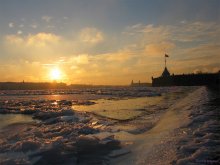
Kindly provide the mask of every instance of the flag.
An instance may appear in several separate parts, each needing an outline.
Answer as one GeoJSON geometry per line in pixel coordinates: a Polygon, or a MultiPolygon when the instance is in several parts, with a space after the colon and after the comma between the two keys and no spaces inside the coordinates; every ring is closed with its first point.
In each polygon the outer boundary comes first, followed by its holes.
{"type": "Polygon", "coordinates": [[[169,57],[169,55],[165,54],[165,57],[169,57]]]}

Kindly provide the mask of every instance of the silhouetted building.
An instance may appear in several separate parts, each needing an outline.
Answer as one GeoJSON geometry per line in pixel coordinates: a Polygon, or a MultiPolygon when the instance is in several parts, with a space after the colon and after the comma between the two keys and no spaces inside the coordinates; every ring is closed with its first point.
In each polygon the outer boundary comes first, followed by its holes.
{"type": "Polygon", "coordinates": [[[203,85],[215,87],[220,88],[220,71],[217,73],[206,73],[192,74],[172,75],[171,76],[166,66],[166,59],[165,61],[165,67],[163,72],[161,76],[156,78],[153,78],[152,76],[152,86],[203,86],[203,85]]]}
{"type": "Polygon", "coordinates": [[[189,74],[175,75],[167,76],[163,77],[163,76],[156,78],[152,78],[152,86],[204,86],[202,85],[217,87],[219,88],[220,82],[220,73],[202,73],[200,74],[189,74]]]}

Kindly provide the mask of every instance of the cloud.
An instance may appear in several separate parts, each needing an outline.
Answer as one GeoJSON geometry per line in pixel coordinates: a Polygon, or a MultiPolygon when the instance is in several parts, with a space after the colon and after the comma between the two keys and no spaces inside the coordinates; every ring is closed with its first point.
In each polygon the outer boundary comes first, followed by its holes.
{"type": "Polygon", "coordinates": [[[188,51],[190,54],[205,55],[211,54],[212,55],[219,55],[220,49],[220,44],[216,43],[210,43],[208,44],[202,44],[198,46],[188,49],[188,51]]]}
{"type": "Polygon", "coordinates": [[[220,53],[219,55],[220,49],[220,44],[214,43],[210,43],[208,44],[203,44],[196,46],[192,48],[184,48],[186,49],[179,53],[182,57],[178,58],[182,61],[197,61],[195,62],[201,61],[203,63],[212,63],[218,61],[220,61],[220,53]]]}
{"type": "Polygon", "coordinates": [[[162,42],[169,39],[170,33],[170,27],[166,26],[161,26],[163,25],[157,26],[156,26],[152,24],[145,25],[141,24],[137,24],[127,27],[125,32],[123,33],[126,34],[136,36],[138,36],[143,39],[144,42],[151,42],[149,43],[156,42],[162,42]]]}
{"type": "Polygon", "coordinates": [[[7,35],[6,37],[5,35],[5,40],[6,44],[19,44],[23,42],[23,38],[20,37],[16,35],[7,35]]]}
{"type": "MultiPolygon", "coordinates": [[[[161,61],[158,57],[162,58],[165,52],[170,54],[169,62],[168,65],[171,71],[175,73],[190,73],[197,69],[204,71],[208,71],[217,70],[216,68],[220,65],[219,61],[220,61],[220,44],[216,44],[220,42],[220,24],[213,22],[189,22],[185,21],[175,25],[156,25],[150,24],[146,25],[142,24],[137,24],[130,26],[125,29],[124,35],[128,36],[127,38],[136,43],[137,47],[144,50],[144,53],[137,52],[137,54],[140,54],[138,62],[134,67],[138,68],[144,65],[149,66],[157,69],[153,70],[151,74],[156,73],[158,76],[162,73],[158,74],[158,69],[161,68],[161,73],[164,67],[160,65],[161,61]],[[146,57],[143,55],[146,54],[146,57]]],[[[142,69],[138,69],[140,73],[142,69]]]]}
{"type": "Polygon", "coordinates": [[[5,60],[13,61],[13,59],[25,59],[31,61],[41,61],[39,62],[49,61],[52,59],[60,57],[62,54],[66,54],[68,52],[66,49],[65,40],[61,37],[52,33],[45,33],[41,32],[41,33],[25,35],[9,35],[5,36],[3,45],[4,51],[5,57],[4,55],[5,60]]]}
{"type": "Polygon", "coordinates": [[[220,49],[220,45],[216,43],[211,43],[207,44],[200,44],[191,48],[192,47],[188,48],[181,49],[177,51],[178,55],[173,58],[171,55],[169,59],[169,66],[172,70],[172,72],[177,73],[192,73],[197,71],[208,72],[216,72],[216,67],[217,69],[220,65],[220,54],[219,56],[220,49]]]}
{"type": "MultiPolygon", "coordinates": [[[[38,33],[34,35],[30,35],[22,37],[21,36],[13,35],[8,35],[5,37],[6,43],[11,44],[21,44],[18,46],[22,47],[24,46],[26,47],[30,46],[35,47],[40,47],[47,46],[51,44],[57,43],[60,39],[60,37],[51,33],[45,33],[41,32],[43,33],[38,33]]],[[[18,31],[19,34],[22,34],[22,31],[18,31]]]]}
{"type": "Polygon", "coordinates": [[[80,35],[80,37],[79,35],[81,41],[87,43],[96,44],[102,42],[104,39],[103,33],[97,29],[95,28],[85,28],[81,30],[80,35]]]}
{"type": "Polygon", "coordinates": [[[31,24],[30,27],[34,29],[38,28],[38,25],[36,24],[31,24]]]}
{"type": "Polygon", "coordinates": [[[14,23],[12,22],[11,22],[7,25],[11,28],[15,27],[14,26],[14,23]]]}
{"type": "Polygon", "coordinates": [[[47,22],[50,22],[52,18],[52,17],[45,15],[46,16],[42,16],[41,19],[47,22]]]}
{"type": "Polygon", "coordinates": [[[195,42],[208,41],[216,39],[220,34],[220,29],[219,31],[220,26],[219,24],[212,22],[188,22],[190,23],[185,23],[180,26],[172,27],[172,34],[171,36],[173,40],[175,40],[179,42],[195,42]]]}
{"type": "Polygon", "coordinates": [[[189,22],[183,21],[185,22],[180,22],[179,24],[173,25],[156,25],[158,26],[151,24],[145,25],[141,24],[137,24],[127,27],[124,33],[124,34],[137,36],[138,35],[144,37],[144,41],[147,42],[161,42],[165,41],[176,42],[197,42],[214,40],[219,39],[218,37],[220,34],[220,25],[214,22],[189,22]]]}
{"type": "MultiPolygon", "coordinates": [[[[34,34],[24,35],[6,35],[4,44],[0,45],[3,49],[2,54],[6,56],[1,59],[0,63],[7,63],[9,69],[11,74],[19,72],[18,78],[23,76],[31,80],[35,79],[31,76],[34,74],[41,80],[47,81],[47,73],[51,67],[58,66],[66,76],[64,82],[71,83],[106,84],[129,84],[131,80],[150,81],[151,76],[160,76],[164,66],[163,61],[164,53],[168,53],[170,57],[167,64],[171,73],[191,73],[196,70],[209,71],[217,71],[219,68],[220,54],[219,56],[220,48],[219,41],[220,29],[218,24],[209,22],[184,22],[174,25],[157,25],[149,24],[145,25],[140,23],[125,28],[125,32],[113,37],[95,28],[83,28],[74,37],[70,35],[67,37],[51,33],[41,32],[34,34]],[[108,47],[115,47],[109,51],[108,47]],[[27,64],[19,60],[28,61],[27,64]],[[39,67],[39,71],[35,68],[39,67]],[[29,72],[26,74],[25,70],[29,72]],[[36,64],[38,61],[39,65],[36,64]]],[[[0,72],[3,75],[3,66],[0,72]]]]}
{"type": "Polygon", "coordinates": [[[23,32],[20,30],[18,30],[17,33],[19,35],[21,35],[23,32]]]}
{"type": "Polygon", "coordinates": [[[175,48],[175,44],[173,43],[167,42],[163,42],[161,43],[147,44],[145,47],[145,51],[146,55],[155,56],[161,56],[165,53],[169,53],[171,50],[175,48]]]}
{"type": "MultiPolygon", "coordinates": [[[[173,41],[171,36],[173,35],[173,27],[169,26],[161,25],[157,26],[152,24],[145,25],[141,24],[136,24],[126,28],[126,31],[128,31],[127,35],[131,35],[136,43],[137,46],[136,47],[141,50],[142,48],[143,52],[139,55],[141,56],[156,57],[163,56],[165,52],[166,53],[172,53],[177,47],[176,43],[173,41]]],[[[127,34],[125,33],[124,33],[125,35],[127,34]]]]}
{"type": "Polygon", "coordinates": [[[54,34],[50,33],[38,33],[35,35],[29,35],[29,36],[25,38],[25,42],[27,45],[39,47],[48,46],[46,45],[54,44],[58,43],[60,39],[60,37],[54,34]]]}
{"type": "Polygon", "coordinates": [[[89,62],[89,55],[87,54],[81,54],[76,56],[75,56],[70,59],[71,63],[78,64],[88,64],[89,62]]]}

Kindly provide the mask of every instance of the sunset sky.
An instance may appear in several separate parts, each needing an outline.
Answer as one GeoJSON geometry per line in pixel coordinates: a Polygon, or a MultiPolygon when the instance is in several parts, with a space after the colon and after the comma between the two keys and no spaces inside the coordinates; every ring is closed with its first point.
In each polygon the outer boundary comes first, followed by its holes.
{"type": "Polygon", "coordinates": [[[151,76],[157,77],[162,73],[164,66],[164,52],[170,56],[167,63],[169,71],[176,74],[197,72],[198,70],[205,72],[217,72],[220,68],[220,0],[0,0],[0,81],[27,81],[42,82],[56,80],[71,84],[92,84],[121,85],[129,84],[131,80],[145,82],[151,82],[151,76]]]}

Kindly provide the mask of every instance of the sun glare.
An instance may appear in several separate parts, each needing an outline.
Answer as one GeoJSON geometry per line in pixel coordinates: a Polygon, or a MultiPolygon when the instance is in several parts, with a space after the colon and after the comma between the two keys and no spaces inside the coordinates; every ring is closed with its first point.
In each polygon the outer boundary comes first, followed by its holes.
{"type": "Polygon", "coordinates": [[[50,75],[51,79],[54,80],[60,80],[62,75],[61,76],[61,72],[59,68],[55,68],[51,70],[50,75]]]}

